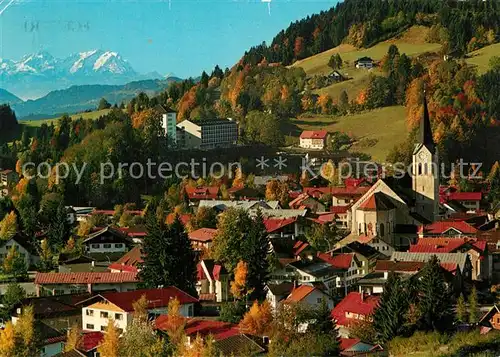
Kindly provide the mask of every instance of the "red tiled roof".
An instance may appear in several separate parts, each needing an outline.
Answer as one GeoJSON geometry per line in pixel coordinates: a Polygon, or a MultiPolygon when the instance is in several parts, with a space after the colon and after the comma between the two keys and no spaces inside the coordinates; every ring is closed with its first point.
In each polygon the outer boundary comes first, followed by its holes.
{"type": "Polygon", "coordinates": [[[486,249],[487,243],[485,240],[475,238],[467,237],[433,238],[435,237],[429,238],[423,237],[425,238],[419,238],[416,245],[410,246],[410,253],[414,248],[414,252],[437,252],[435,253],[444,252],[452,252],[456,250],[464,245],[468,243],[472,245],[477,251],[482,252],[486,249]],[[420,246],[424,246],[424,248],[417,248],[420,246]]]}
{"type": "Polygon", "coordinates": [[[292,291],[288,297],[287,297],[286,301],[291,302],[300,302],[316,289],[315,287],[307,285],[300,285],[300,286],[292,290],[292,291]]]}
{"type": "Polygon", "coordinates": [[[303,131],[300,136],[301,139],[325,139],[328,133],[326,130],[312,131],[305,130],[307,131],[303,131]]]}
{"type": "Polygon", "coordinates": [[[191,199],[216,199],[218,196],[219,191],[219,187],[215,186],[211,186],[193,187],[185,186],[185,190],[190,200],[191,199]]]}
{"type": "Polygon", "coordinates": [[[340,350],[342,351],[349,348],[362,341],[360,339],[356,338],[341,338],[340,341],[340,350]]]}
{"type": "Polygon", "coordinates": [[[162,307],[166,307],[171,299],[177,298],[180,304],[196,303],[199,300],[174,286],[170,286],[170,287],[158,289],[143,289],[125,292],[113,292],[100,294],[103,298],[124,310],[125,311],[133,311],[133,302],[139,300],[144,294],[148,302],[148,309],[162,307]]]}
{"type": "MultiPolygon", "coordinates": [[[[211,274],[211,279],[220,280],[220,275],[223,269],[222,270],[222,265],[214,263],[213,264],[213,260],[204,260],[205,264],[205,265],[209,271],[209,274],[211,274]]],[[[202,265],[202,261],[197,264],[197,277],[198,281],[208,279],[202,265]]]]}
{"type": "Polygon", "coordinates": [[[145,227],[140,227],[134,226],[136,227],[122,227],[118,228],[120,231],[126,234],[131,237],[143,237],[147,235],[147,233],[145,227]]]}
{"type": "Polygon", "coordinates": [[[101,332],[84,332],[82,336],[80,346],[79,344],[78,349],[87,352],[92,350],[99,346],[105,335],[101,332]]]}
{"type": "Polygon", "coordinates": [[[126,272],[137,272],[139,264],[143,263],[141,247],[140,246],[136,246],[128,252],[115,262],[109,265],[108,269],[118,270],[126,272]]]}
{"type": "Polygon", "coordinates": [[[345,253],[337,254],[333,256],[327,253],[318,253],[317,255],[319,259],[323,260],[331,265],[336,268],[345,269],[349,269],[350,266],[354,257],[354,253],[345,253]]]}
{"type": "Polygon", "coordinates": [[[448,230],[453,229],[458,231],[463,234],[472,234],[477,233],[477,229],[471,225],[464,221],[438,221],[424,226],[424,234],[445,234],[448,230]]]}
{"type": "Polygon", "coordinates": [[[303,190],[304,192],[313,197],[318,198],[325,194],[331,194],[336,197],[353,197],[358,196],[360,197],[368,191],[370,187],[360,186],[355,187],[350,185],[349,187],[305,187],[303,190]]]}
{"type": "Polygon", "coordinates": [[[191,232],[188,234],[190,240],[205,242],[207,242],[212,241],[214,237],[217,233],[217,229],[207,228],[201,228],[191,232]]]}
{"type": "Polygon", "coordinates": [[[297,256],[303,251],[307,248],[310,247],[309,243],[305,242],[299,240],[294,244],[293,251],[294,256],[297,256]]]}
{"type": "Polygon", "coordinates": [[[270,218],[264,219],[264,224],[268,233],[271,233],[276,231],[286,226],[295,222],[296,222],[297,218],[298,217],[292,217],[288,218],[270,218]]]}
{"type": "Polygon", "coordinates": [[[369,295],[365,295],[362,299],[362,294],[357,292],[350,292],[345,298],[336,305],[332,311],[332,317],[336,319],[338,325],[345,326],[352,322],[356,321],[358,320],[347,318],[346,315],[347,312],[352,313],[368,316],[372,314],[377,306],[379,300],[379,296],[369,295]]]}
{"type": "Polygon", "coordinates": [[[345,179],[344,180],[344,185],[347,187],[357,187],[361,184],[365,182],[367,182],[365,178],[347,178],[345,179]]]}
{"type": "MultiPolygon", "coordinates": [[[[206,320],[195,318],[187,319],[184,332],[188,336],[194,336],[199,335],[203,337],[210,335],[216,340],[219,340],[227,338],[231,336],[240,334],[238,326],[226,322],[211,320],[206,320]]],[[[160,330],[165,329],[168,323],[169,317],[168,315],[160,315],[155,321],[155,327],[160,330]]]]}
{"type": "Polygon", "coordinates": [[[330,212],[337,214],[346,214],[349,209],[349,205],[344,205],[346,206],[331,206],[330,208],[330,212]]]}
{"type": "Polygon", "coordinates": [[[453,192],[446,195],[446,196],[448,200],[465,201],[481,201],[482,199],[482,192],[453,192]]]}
{"type": "Polygon", "coordinates": [[[37,272],[35,276],[35,284],[86,284],[109,283],[115,283],[138,282],[137,277],[137,273],[126,272],[122,273],[100,272],[83,272],[61,273],[43,273],[37,272]]]}

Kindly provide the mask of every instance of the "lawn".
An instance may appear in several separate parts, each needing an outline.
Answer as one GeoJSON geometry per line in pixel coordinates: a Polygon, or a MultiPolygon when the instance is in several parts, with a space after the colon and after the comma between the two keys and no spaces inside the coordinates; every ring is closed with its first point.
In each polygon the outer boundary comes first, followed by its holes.
{"type": "MultiPolygon", "coordinates": [[[[85,119],[96,119],[103,115],[109,114],[110,109],[105,109],[101,110],[89,112],[78,113],[69,116],[73,119],[77,119],[81,117],[85,119]]],[[[32,120],[19,120],[19,124],[30,127],[39,127],[44,123],[48,125],[52,123],[56,124],[60,118],[59,117],[50,119],[32,120]]]]}
{"type": "Polygon", "coordinates": [[[469,64],[477,66],[479,74],[481,74],[487,71],[489,67],[489,60],[494,56],[500,56],[500,43],[495,43],[497,44],[490,45],[482,48],[476,51],[469,53],[466,62],[469,64]]]}
{"type": "Polygon", "coordinates": [[[319,130],[324,129],[331,132],[335,131],[339,131],[347,133],[351,136],[356,138],[357,141],[350,150],[354,151],[361,152],[371,155],[372,159],[382,162],[385,160],[388,153],[395,145],[404,142],[407,137],[406,117],[405,108],[402,106],[392,106],[361,113],[339,117],[329,116],[318,116],[308,117],[302,116],[296,119],[292,119],[292,123],[297,129],[292,136],[298,136],[302,130],[319,130]]]}

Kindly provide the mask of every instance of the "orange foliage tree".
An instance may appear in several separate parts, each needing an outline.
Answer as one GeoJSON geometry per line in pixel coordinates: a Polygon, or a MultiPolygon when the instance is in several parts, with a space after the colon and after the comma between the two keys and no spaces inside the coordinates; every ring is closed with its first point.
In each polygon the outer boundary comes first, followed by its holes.
{"type": "Polygon", "coordinates": [[[305,45],[304,44],[304,38],[302,37],[298,37],[295,39],[294,48],[294,54],[296,58],[299,58],[303,56],[304,54],[305,45]]]}
{"type": "Polygon", "coordinates": [[[231,288],[230,290],[233,296],[238,299],[241,299],[246,296],[251,292],[246,289],[247,284],[248,268],[248,264],[243,261],[239,261],[234,271],[234,281],[231,282],[231,288]]]}
{"type": "Polygon", "coordinates": [[[270,303],[265,299],[260,305],[256,300],[250,309],[244,316],[242,320],[239,325],[240,329],[243,333],[247,333],[255,335],[261,335],[265,334],[270,330],[273,319],[272,309],[270,303]]]}

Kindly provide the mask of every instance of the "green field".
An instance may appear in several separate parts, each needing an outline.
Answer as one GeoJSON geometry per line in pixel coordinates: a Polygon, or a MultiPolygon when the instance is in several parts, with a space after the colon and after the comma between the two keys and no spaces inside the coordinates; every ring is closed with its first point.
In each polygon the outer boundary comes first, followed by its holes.
{"type": "MultiPolygon", "coordinates": [[[[84,119],[96,119],[103,115],[109,114],[110,109],[105,109],[101,110],[89,112],[78,113],[69,116],[73,119],[83,118],[84,119]]],[[[39,127],[44,123],[48,125],[52,123],[56,124],[60,117],[50,119],[32,120],[19,120],[19,124],[29,127],[39,127]]]]}
{"type": "Polygon", "coordinates": [[[328,62],[332,54],[339,53],[345,64],[341,71],[346,76],[353,79],[338,83],[313,91],[317,94],[327,93],[336,101],[343,90],[347,92],[350,99],[354,99],[366,85],[368,81],[370,73],[377,75],[381,74],[380,70],[376,69],[369,70],[363,69],[356,69],[353,62],[358,58],[366,56],[378,61],[382,59],[386,54],[390,46],[394,43],[398,48],[400,53],[404,53],[410,56],[418,55],[427,52],[436,52],[440,50],[441,45],[436,43],[425,43],[425,39],[428,29],[421,26],[414,26],[404,33],[398,38],[379,43],[372,47],[365,49],[356,49],[353,45],[343,44],[334,48],[296,62],[291,66],[303,68],[308,76],[319,75],[325,75],[331,72],[328,62]]]}
{"type": "Polygon", "coordinates": [[[494,56],[500,56],[500,43],[495,43],[497,44],[490,45],[482,48],[476,51],[469,53],[466,62],[469,64],[477,66],[479,74],[486,72],[489,67],[489,60],[494,56]]]}
{"type": "Polygon", "coordinates": [[[296,119],[292,119],[292,123],[298,128],[294,135],[300,135],[301,130],[319,130],[324,129],[330,132],[337,131],[345,132],[351,136],[355,137],[357,141],[350,150],[354,151],[361,152],[371,155],[372,159],[379,161],[384,161],[389,151],[397,144],[404,142],[407,137],[406,117],[405,108],[402,106],[392,106],[352,115],[338,117],[330,116],[321,116],[307,117],[303,116],[296,119]]]}

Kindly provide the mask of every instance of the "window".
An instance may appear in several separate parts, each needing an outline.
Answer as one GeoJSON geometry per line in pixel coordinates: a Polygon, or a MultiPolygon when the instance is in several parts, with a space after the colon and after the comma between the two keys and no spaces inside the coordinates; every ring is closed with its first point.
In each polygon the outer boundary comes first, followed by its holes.
{"type": "Polygon", "coordinates": [[[95,329],[94,328],[94,325],[92,324],[86,324],[86,329],[91,330],[95,329]]]}
{"type": "Polygon", "coordinates": [[[380,233],[381,237],[384,237],[385,233],[385,227],[383,223],[381,223],[380,226],[380,233]]]}
{"type": "Polygon", "coordinates": [[[107,249],[111,248],[111,244],[103,244],[103,248],[107,249]]]}
{"type": "Polygon", "coordinates": [[[94,249],[99,249],[100,248],[100,244],[93,244],[90,246],[94,249]]]}
{"type": "Polygon", "coordinates": [[[117,243],[116,245],[115,243],[115,248],[122,248],[123,246],[123,244],[121,243],[117,243]]]}
{"type": "Polygon", "coordinates": [[[322,298],[317,298],[317,303],[321,303],[322,302],[322,298]]]}
{"type": "Polygon", "coordinates": [[[108,312],[100,312],[100,317],[103,318],[108,318],[108,312]]]}
{"type": "Polygon", "coordinates": [[[115,313],[115,320],[121,320],[123,319],[123,315],[120,313],[115,313]]]}
{"type": "Polygon", "coordinates": [[[101,326],[100,329],[101,331],[105,331],[106,327],[107,326],[101,326]]]}
{"type": "Polygon", "coordinates": [[[89,316],[94,316],[94,310],[90,309],[87,309],[86,311],[86,315],[89,316]]]}

